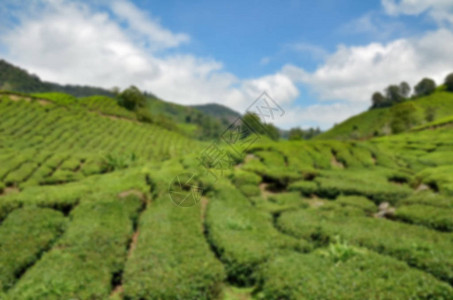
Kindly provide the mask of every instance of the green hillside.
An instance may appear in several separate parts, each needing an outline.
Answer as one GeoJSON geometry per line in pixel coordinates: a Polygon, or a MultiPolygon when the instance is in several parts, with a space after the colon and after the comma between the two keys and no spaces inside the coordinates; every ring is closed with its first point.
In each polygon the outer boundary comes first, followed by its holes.
{"type": "MultiPolygon", "coordinates": [[[[451,94],[441,92],[413,102],[422,108],[438,104],[437,126],[432,124],[399,134],[372,138],[365,141],[273,141],[262,136],[252,136],[226,144],[218,141],[202,142],[158,125],[138,121],[135,113],[123,108],[113,99],[101,96],[82,98],[53,93],[26,95],[3,93],[0,102],[0,299],[147,299],[444,299],[453,299],[453,131],[445,123],[451,94]],[[212,154],[212,142],[220,149],[222,160],[212,154]],[[192,196],[185,203],[175,201],[177,195],[192,196]],[[179,185],[191,176],[191,185],[179,185]]],[[[371,129],[373,124],[366,117],[391,110],[376,109],[357,117],[371,129]]]]}
{"type": "Polygon", "coordinates": [[[61,85],[49,82],[42,81],[37,75],[30,74],[25,70],[13,65],[2,59],[0,59],[0,90],[5,90],[28,93],[45,92],[63,92],[78,97],[82,97],[96,95],[114,96],[112,92],[105,89],[87,86],[67,85],[61,85]]]}
{"type": "MultiPolygon", "coordinates": [[[[165,101],[148,92],[143,92],[146,99],[146,108],[149,115],[153,117],[156,121],[155,123],[170,129],[176,130],[188,136],[200,139],[209,139],[217,137],[221,134],[221,130],[230,122],[232,116],[238,117],[239,114],[223,106],[214,104],[210,105],[189,106],[185,106],[165,101]]],[[[0,90],[11,92],[24,93],[31,93],[38,98],[45,98],[64,105],[80,105],[88,107],[102,103],[115,108],[116,104],[112,104],[113,100],[119,96],[112,91],[96,87],[69,85],[61,85],[54,83],[42,81],[37,75],[30,74],[26,71],[3,60],[0,60],[0,90]],[[102,102],[100,96],[104,97],[102,102]],[[75,104],[80,100],[81,103],[75,104]]]]}
{"type": "Polygon", "coordinates": [[[412,100],[408,100],[404,102],[390,107],[374,109],[364,112],[345,121],[335,126],[326,132],[316,137],[316,139],[338,139],[342,140],[353,139],[365,139],[377,136],[388,135],[393,133],[397,133],[392,126],[392,122],[410,115],[411,120],[407,120],[408,126],[403,125],[400,131],[406,131],[416,127],[424,126],[434,121],[442,120],[449,117],[453,116],[453,93],[444,91],[444,87],[440,87],[436,92],[430,95],[412,100]]]}
{"type": "Polygon", "coordinates": [[[239,113],[222,105],[211,103],[213,104],[197,105],[191,106],[198,110],[206,114],[214,117],[221,120],[227,120],[227,122],[234,122],[237,118],[241,116],[239,113]]]}

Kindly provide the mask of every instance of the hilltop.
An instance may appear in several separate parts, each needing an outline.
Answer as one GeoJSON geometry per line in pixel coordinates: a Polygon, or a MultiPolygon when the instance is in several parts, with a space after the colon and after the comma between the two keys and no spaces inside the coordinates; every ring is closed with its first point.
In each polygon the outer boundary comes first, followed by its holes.
{"type": "Polygon", "coordinates": [[[241,114],[225,106],[219,104],[211,103],[212,104],[198,105],[193,105],[194,108],[204,113],[214,117],[221,120],[225,120],[227,122],[225,123],[230,123],[234,122],[237,118],[241,116],[241,114]]]}
{"type": "Polygon", "coordinates": [[[407,100],[390,107],[371,109],[360,114],[352,117],[318,136],[314,139],[335,139],[346,140],[351,139],[355,140],[360,139],[368,139],[373,137],[389,135],[412,130],[416,130],[417,128],[435,126],[437,122],[444,120],[443,123],[447,123],[449,117],[453,117],[453,93],[446,91],[444,86],[440,86],[434,93],[428,96],[407,100]]]}
{"type": "Polygon", "coordinates": [[[25,70],[13,65],[2,59],[0,59],[0,90],[6,90],[27,93],[52,92],[60,92],[69,94],[78,97],[83,97],[97,95],[114,96],[113,92],[98,87],[71,85],[62,85],[50,82],[43,81],[36,75],[30,74],[25,70]]]}

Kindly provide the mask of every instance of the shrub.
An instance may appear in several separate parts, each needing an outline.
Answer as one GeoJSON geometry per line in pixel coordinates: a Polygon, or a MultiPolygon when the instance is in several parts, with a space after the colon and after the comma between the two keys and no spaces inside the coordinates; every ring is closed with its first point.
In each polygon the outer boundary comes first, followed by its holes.
{"type": "Polygon", "coordinates": [[[258,185],[261,181],[262,180],[260,176],[254,173],[241,170],[235,170],[233,174],[233,178],[232,179],[233,183],[237,186],[248,184],[258,185]]]}
{"type": "Polygon", "coordinates": [[[364,196],[372,200],[376,203],[387,202],[394,204],[411,194],[412,190],[407,186],[403,185],[397,185],[389,183],[385,175],[376,170],[372,171],[361,171],[350,172],[346,171],[324,171],[321,176],[318,177],[314,180],[319,184],[318,193],[320,197],[332,199],[338,198],[339,194],[364,196]]]}
{"type": "Polygon", "coordinates": [[[244,195],[248,197],[259,196],[261,193],[261,191],[259,187],[255,185],[250,184],[246,184],[238,187],[239,189],[244,195]]]}
{"type": "Polygon", "coordinates": [[[393,133],[400,133],[408,130],[419,123],[423,117],[421,116],[419,111],[415,105],[411,102],[405,103],[395,107],[392,110],[392,119],[390,125],[393,133]]]}
{"type": "Polygon", "coordinates": [[[136,115],[138,120],[142,122],[153,123],[154,121],[154,119],[149,109],[145,108],[140,108],[136,110],[136,115]]]}
{"type": "Polygon", "coordinates": [[[53,249],[49,252],[23,276],[10,292],[10,299],[34,299],[38,298],[49,299],[75,298],[84,299],[106,299],[110,293],[113,276],[122,270],[127,252],[127,245],[132,233],[132,220],[137,213],[142,201],[132,196],[121,200],[110,200],[106,199],[96,202],[86,202],[81,204],[71,213],[72,221],[64,235],[53,249]]]}
{"type": "Polygon", "coordinates": [[[409,223],[426,226],[427,227],[442,231],[453,231],[453,208],[443,208],[425,205],[414,204],[409,206],[402,206],[397,209],[395,215],[396,218],[409,223]]]}
{"type": "Polygon", "coordinates": [[[125,299],[212,299],[218,296],[221,284],[225,276],[222,265],[216,259],[205,240],[201,230],[200,211],[196,209],[187,209],[175,208],[164,193],[156,199],[141,216],[138,229],[139,233],[137,247],[127,262],[123,278],[125,299]]]}
{"type": "Polygon", "coordinates": [[[282,208],[300,207],[304,207],[304,208],[308,207],[308,205],[303,199],[300,195],[300,194],[296,192],[291,192],[293,193],[285,193],[273,194],[269,196],[268,200],[273,203],[276,204],[282,208]]]}
{"type": "Polygon", "coordinates": [[[6,185],[10,186],[12,185],[16,185],[21,182],[27,179],[33,172],[38,166],[36,163],[32,162],[27,162],[22,165],[17,169],[9,173],[4,180],[6,184],[6,185]]]}
{"type": "Polygon", "coordinates": [[[362,209],[366,212],[368,213],[372,213],[376,212],[377,208],[375,204],[371,201],[365,197],[357,196],[341,196],[337,198],[335,202],[343,206],[349,206],[356,207],[362,209]]]}
{"type": "Polygon", "coordinates": [[[311,254],[288,253],[277,257],[271,260],[260,269],[260,277],[257,294],[259,299],[385,299],[447,299],[453,297],[453,289],[448,285],[437,280],[426,273],[411,269],[405,264],[389,257],[379,255],[365,250],[348,247],[346,253],[350,253],[345,259],[338,261],[330,259],[321,251],[317,251],[311,254]]]}
{"type": "Polygon", "coordinates": [[[309,251],[310,245],[305,241],[296,239],[284,235],[279,232],[273,227],[271,216],[266,213],[259,210],[255,210],[243,195],[226,182],[216,184],[216,189],[211,196],[206,215],[206,222],[207,236],[208,240],[218,254],[225,267],[229,280],[240,285],[248,285],[254,282],[255,278],[255,271],[257,266],[282,249],[295,249],[301,251],[309,251]]]}
{"type": "Polygon", "coordinates": [[[10,289],[17,279],[16,275],[21,274],[41,256],[42,252],[48,249],[59,235],[63,232],[66,223],[63,215],[59,212],[50,209],[29,207],[15,210],[11,213],[7,217],[0,228],[0,265],[2,266],[0,270],[0,291],[10,289]]]}
{"type": "Polygon", "coordinates": [[[453,199],[430,191],[423,191],[415,193],[408,197],[400,201],[399,205],[414,205],[412,204],[426,205],[443,208],[453,208],[453,199]]]}
{"type": "Polygon", "coordinates": [[[311,195],[316,193],[318,189],[318,186],[316,182],[311,181],[307,181],[301,180],[302,181],[297,181],[290,184],[289,183],[288,190],[291,191],[297,191],[301,193],[302,195],[307,196],[311,196],[311,195]]]}
{"type": "Polygon", "coordinates": [[[80,164],[80,159],[79,159],[75,157],[72,157],[66,160],[61,164],[60,169],[64,170],[73,171],[74,171],[79,168],[80,164]]]}
{"type": "Polygon", "coordinates": [[[145,97],[137,87],[133,86],[132,86],[122,92],[119,96],[120,100],[119,103],[127,109],[130,110],[134,110],[145,106],[146,102],[146,98],[145,97]]]}
{"type": "Polygon", "coordinates": [[[280,153],[273,151],[258,151],[254,153],[254,154],[260,158],[266,166],[271,167],[281,167],[285,166],[285,159],[280,153]]]}
{"type": "Polygon", "coordinates": [[[356,246],[362,246],[377,252],[394,257],[407,263],[412,266],[430,273],[439,279],[453,283],[453,253],[449,250],[453,245],[453,236],[449,233],[442,233],[418,226],[395,222],[389,220],[358,216],[347,216],[336,211],[324,211],[315,208],[283,213],[277,222],[278,227],[285,232],[294,236],[311,240],[322,244],[329,243],[335,236],[339,236],[342,240],[356,246]]]}

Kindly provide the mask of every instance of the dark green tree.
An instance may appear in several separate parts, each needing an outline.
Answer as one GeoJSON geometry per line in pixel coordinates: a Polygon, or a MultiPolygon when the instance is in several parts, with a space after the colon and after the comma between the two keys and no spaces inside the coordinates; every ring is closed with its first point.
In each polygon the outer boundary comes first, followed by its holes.
{"type": "Polygon", "coordinates": [[[415,87],[415,92],[416,96],[420,97],[422,96],[426,96],[431,94],[435,91],[436,87],[436,83],[432,79],[428,78],[423,78],[415,87]]]}
{"type": "Polygon", "coordinates": [[[264,124],[265,130],[266,130],[265,134],[270,138],[275,141],[277,141],[280,137],[280,133],[277,127],[270,123],[266,124],[264,124]]]}
{"type": "Polygon", "coordinates": [[[304,139],[305,132],[300,128],[293,128],[289,130],[289,135],[288,139],[291,140],[300,140],[304,139]]]}
{"type": "Polygon", "coordinates": [[[448,91],[453,92],[453,73],[452,73],[448,75],[447,76],[445,79],[445,83],[447,90],[448,91]]]}
{"type": "Polygon", "coordinates": [[[372,96],[372,108],[377,108],[385,106],[386,100],[386,98],[379,92],[375,92],[372,96]]]}
{"type": "Polygon", "coordinates": [[[400,87],[401,86],[395,85],[390,85],[385,91],[386,95],[386,99],[392,104],[398,103],[402,101],[403,101],[404,98],[401,92],[400,87]]]}
{"type": "Polygon", "coordinates": [[[400,89],[400,93],[402,97],[407,98],[410,96],[411,89],[410,85],[406,82],[401,82],[399,87],[400,89]]]}
{"type": "Polygon", "coordinates": [[[135,110],[139,108],[144,107],[146,103],[146,99],[142,92],[136,87],[132,86],[122,92],[119,96],[119,103],[127,109],[130,110],[135,110]]]}
{"type": "MultiPolygon", "coordinates": [[[[258,115],[254,113],[246,113],[243,117],[242,119],[244,124],[243,126],[247,126],[251,128],[252,131],[258,134],[265,135],[274,140],[278,140],[280,136],[279,130],[273,125],[271,124],[266,124],[262,122],[261,121],[258,115]]],[[[244,128],[243,132],[247,132],[249,128],[244,128]]]]}

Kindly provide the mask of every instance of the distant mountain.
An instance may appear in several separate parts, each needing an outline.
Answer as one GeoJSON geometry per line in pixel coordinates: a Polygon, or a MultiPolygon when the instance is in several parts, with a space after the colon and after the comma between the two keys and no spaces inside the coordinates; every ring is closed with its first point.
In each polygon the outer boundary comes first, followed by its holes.
{"type": "Polygon", "coordinates": [[[211,104],[197,105],[190,106],[206,114],[216,118],[220,120],[227,120],[228,122],[232,122],[242,115],[241,114],[227,107],[220,104],[210,103],[211,104]]]}
{"type": "MultiPolygon", "coordinates": [[[[156,121],[165,127],[175,127],[170,123],[175,123],[179,132],[182,132],[189,136],[201,139],[211,139],[219,136],[228,121],[231,116],[239,116],[239,114],[221,105],[213,105],[218,108],[209,110],[218,112],[212,115],[194,107],[181,105],[165,101],[161,99],[149,92],[143,92],[146,98],[147,108],[156,121]]],[[[37,75],[31,74],[27,71],[8,62],[0,59],[0,90],[33,94],[45,93],[49,96],[65,97],[64,93],[78,98],[94,96],[105,96],[116,99],[116,95],[111,91],[102,88],[89,86],[65,85],[42,81],[37,75]],[[63,93],[63,95],[51,95],[48,93],[57,93],[63,93]]]]}
{"type": "Polygon", "coordinates": [[[62,85],[54,83],[42,81],[37,75],[30,74],[25,70],[11,64],[4,60],[0,59],[0,90],[6,90],[27,93],[56,92],[60,92],[72,95],[76,97],[84,97],[96,95],[100,95],[113,97],[114,95],[111,91],[101,88],[88,86],[70,85],[62,85]]]}

